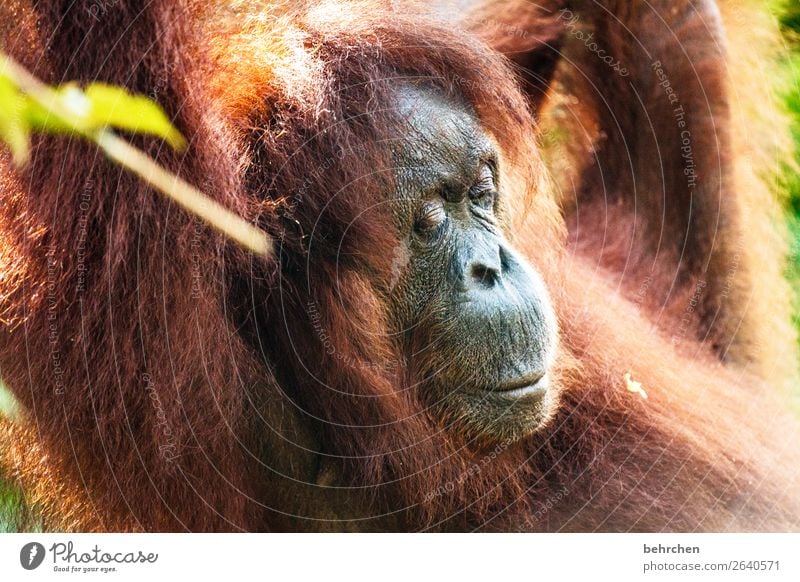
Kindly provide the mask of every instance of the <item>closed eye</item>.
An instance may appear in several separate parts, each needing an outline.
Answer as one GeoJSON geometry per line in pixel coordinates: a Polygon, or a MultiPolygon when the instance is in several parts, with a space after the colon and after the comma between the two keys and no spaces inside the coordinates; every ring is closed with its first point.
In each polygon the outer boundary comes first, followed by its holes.
{"type": "Polygon", "coordinates": [[[485,162],[481,167],[477,179],[471,187],[469,191],[469,199],[478,206],[486,210],[492,210],[497,194],[496,185],[494,172],[492,166],[485,162]]]}
{"type": "Polygon", "coordinates": [[[443,230],[447,222],[447,216],[442,199],[435,199],[424,204],[417,215],[414,224],[414,232],[419,235],[429,239],[436,238],[443,230]]]}

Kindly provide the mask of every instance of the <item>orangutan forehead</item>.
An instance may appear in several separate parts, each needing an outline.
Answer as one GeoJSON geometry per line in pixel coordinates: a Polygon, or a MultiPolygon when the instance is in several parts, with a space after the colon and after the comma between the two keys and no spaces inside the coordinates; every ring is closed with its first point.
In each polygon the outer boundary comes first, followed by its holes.
{"type": "Polygon", "coordinates": [[[393,152],[397,175],[414,183],[421,192],[471,184],[476,177],[482,164],[487,163],[496,167],[498,155],[493,140],[481,126],[477,117],[470,107],[435,90],[404,84],[398,89],[396,101],[397,114],[400,121],[399,134],[394,142],[393,152]]]}

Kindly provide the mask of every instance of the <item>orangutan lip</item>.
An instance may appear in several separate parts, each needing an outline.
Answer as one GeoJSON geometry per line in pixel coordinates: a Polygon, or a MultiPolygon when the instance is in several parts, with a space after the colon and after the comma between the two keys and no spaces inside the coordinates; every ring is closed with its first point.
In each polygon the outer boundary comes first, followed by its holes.
{"type": "Polygon", "coordinates": [[[505,396],[514,397],[518,397],[535,392],[541,392],[547,389],[548,381],[547,373],[534,373],[526,375],[514,380],[501,384],[492,391],[501,393],[505,396]]]}

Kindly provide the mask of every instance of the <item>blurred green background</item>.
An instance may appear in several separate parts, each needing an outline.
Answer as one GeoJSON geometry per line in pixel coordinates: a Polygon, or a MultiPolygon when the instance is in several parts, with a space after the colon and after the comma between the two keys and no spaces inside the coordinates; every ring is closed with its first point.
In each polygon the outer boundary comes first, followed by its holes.
{"type": "MultiPolygon", "coordinates": [[[[784,102],[791,119],[791,131],[795,146],[793,163],[783,163],[776,178],[778,192],[785,201],[785,214],[790,236],[790,251],[786,268],[786,275],[794,291],[794,324],[800,333],[800,0],[776,0],[773,4],[773,8],[779,17],[787,49],[781,65],[783,77],[781,85],[785,87],[784,102]]],[[[795,391],[793,405],[796,412],[800,415],[800,387],[795,391]]]]}
{"type": "Polygon", "coordinates": [[[782,67],[788,89],[785,98],[786,106],[792,115],[792,134],[796,145],[794,165],[784,164],[778,179],[778,186],[786,192],[786,214],[791,236],[791,252],[787,269],[787,276],[792,283],[795,290],[795,323],[800,329],[800,170],[800,98],[800,2],[796,0],[783,0],[777,4],[785,39],[791,50],[787,52],[782,67]]]}

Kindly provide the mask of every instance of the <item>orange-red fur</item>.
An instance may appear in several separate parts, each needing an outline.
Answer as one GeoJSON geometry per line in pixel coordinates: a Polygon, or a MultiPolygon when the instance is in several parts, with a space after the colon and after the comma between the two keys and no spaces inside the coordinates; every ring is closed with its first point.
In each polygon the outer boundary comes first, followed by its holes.
{"type": "MultiPolygon", "coordinates": [[[[280,243],[277,255],[264,261],[247,255],[99,156],[90,146],[62,137],[37,137],[29,166],[19,173],[3,160],[0,263],[0,370],[26,411],[23,420],[5,427],[2,469],[22,485],[48,528],[107,530],[401,529],[558,530],[779,530],[800,528],[798,427],[760,376],[723,363],[691,333],[674,343],[644,307],[620,295],[612,275],[600,277],[591,257],[567,252],[567,231],[538,156],[533,119],[505,61],[476,39],[426,14],[391,15],[381,3],[358,3],[359,10],[293,11],[283,8],[221,22],[193,3],[154,2],[141,14],[128,2],[98,24],[48,5],[39,16],[38,44],[8,41],[9,50],[48,82],[104,80],[155,94],[191,142],[187,154],[173,154],[151,140],[137,140],[164,165],[190,179],[215,198],[268,230],[280,243]],[[514,238],[547,280],[561,324],[560,406],[546,428],[523,442],[481,447],[443,429],[402,381],[402,355],[387,337],[382,298],[395,236],[384,216],[356,222],[362,210],[380,202],[387,186],[369,170],[387,165],[390,155],[379,139],[390,134],[390,123],[371,104],[387,104],[393,77],[421,75],[455,99],[465,96],[504,152],[514,238]],[[626,389],[625,373],[642,383],[648,399],[626,389]],[[308,171],[342,150],[344,159],[310,176],[308,171]],[[318,329],[325,329],[334,351],[325,349],[318,329]]],[[[609,228],[629,228],[623,213],[609,228]]]]}

